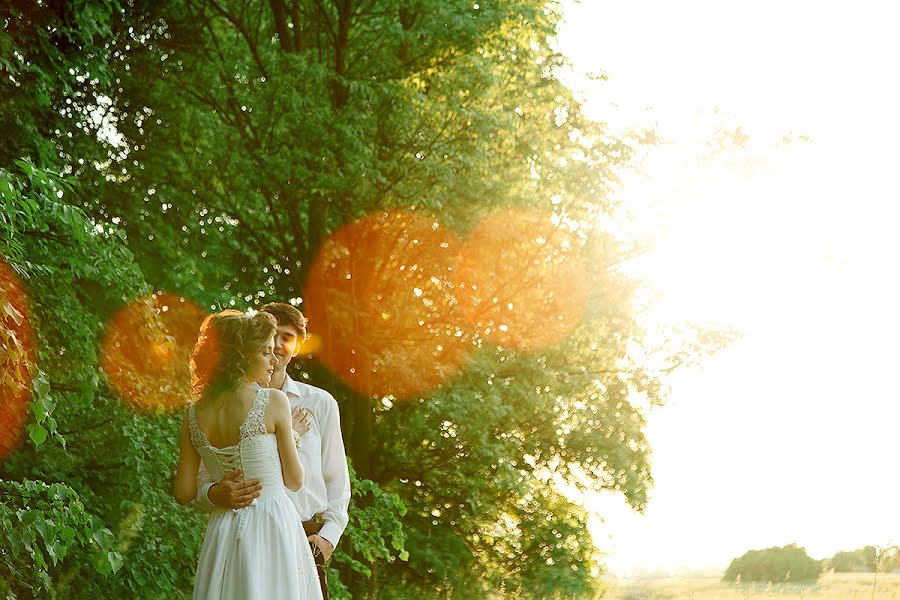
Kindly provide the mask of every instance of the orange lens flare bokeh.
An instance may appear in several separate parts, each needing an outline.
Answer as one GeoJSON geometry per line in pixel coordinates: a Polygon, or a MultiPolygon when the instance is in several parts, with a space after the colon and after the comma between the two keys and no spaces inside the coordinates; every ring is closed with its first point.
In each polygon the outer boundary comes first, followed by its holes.
{"type": "Polygon", "coordinates": [[[349,386],[363,395],[408,398],[434,389],[457,372],[470,344],[462,316],[456,308],[452,276],[460,245],[459,237],[431,218],[412,213],[396,211],[372,215],[336,231],[324,244],[311,270],[307,285],[307,307],[312,333],[322,340],[315,356],[349,386]]]}
{"type": "Polygon", "coordinates": [[[18,446],[22,439],[31,387],[31,366],[35,360],[33,335],[28,318],[29,311],[26,294],[14,271],[0,258],[0,461],[18,446]]]}
{"type": "Polygon", "coordinates": [[[197,340],[200,326],[206,315],[204,311],[191,301],[174,294],[155,294],[139,298],[117,312],[109,321],[102,343],[101,365],[111,387],[128,406],[140,412],[169,411],[184,407],[191,400],[190,354],[197,340]]]}
{"type": "Polygon", "coordinates": [[[500,345],[526,351],[549,347],[561,341],[576,327],[586,307],[589,290],[581,239],[566,228],[554,223],[549,215],[535,211],[505,210],[493,214],[480,223],[463,245],[455,274],[455,281],[461,309],[475,331],[500,345]]]}
{"type": "Polygon", "coordinates": [[[318,354],[322,347],[322,340],[320,336],[315,334],[309,334],[305,339],[298,343],[295,353],[298,356],[312,356],[318,354]]]}

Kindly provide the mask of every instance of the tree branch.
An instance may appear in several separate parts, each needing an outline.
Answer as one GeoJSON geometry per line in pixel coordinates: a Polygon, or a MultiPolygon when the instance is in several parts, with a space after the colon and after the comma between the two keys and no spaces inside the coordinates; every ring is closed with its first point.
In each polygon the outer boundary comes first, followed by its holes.
{"type": "Polygon", "coordinates": [[[268,80],[271,79],[265,66],[259,53],[256,41],[251,38],[246,28],[239,20],[229,13],[214,0],[209,0],[212,7],[218,12],[236,28],[243,38],[254,60],[263,76],[268,80]]]}
{"type": "Polygon", "coordinates": [[[273,13],[276,31],[279,37],[280,44],[283,50],[287,52],[292,52],[295,50],[292,37],[289,35],[286,20],[286,12],[283,0],[268,0],[273,13]]]}

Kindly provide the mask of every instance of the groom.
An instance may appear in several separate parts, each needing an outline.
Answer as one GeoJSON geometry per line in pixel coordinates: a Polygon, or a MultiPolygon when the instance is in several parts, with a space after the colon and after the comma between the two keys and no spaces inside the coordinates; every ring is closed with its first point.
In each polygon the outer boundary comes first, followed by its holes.
{"type": "MultiPolygon", "coordinates": [[[[288,492],[299,513],[316,562],[323,598],[328,599],[325,563],[331,555],[348,523],[348,507],[350,496],[350,481],[340,426],[338,406],[333,396],[324,390],[304,383],[294,381],[286,372],[287,366],[300,349],[300,345],[306,336],[306,318],[293,305],[282,303],[269,303],[260,308],[260,312],[267,312],[277,319],[275,350],[278,361],[268,386],[283,391],[289,398],[294,419],[294,430],[302,434],[299,450],[300,459],[305,471],[305,482],[298,492],[288,492]]],[[[246,507],[259,495],[260,485],[256,480],[240,481],[241,471],[230,472],[219,482],[210,484],[206,471],[201,467],[198,493],[193,505],[206,510],[212,510],[216,507],[233,509],[246,507]]]]}

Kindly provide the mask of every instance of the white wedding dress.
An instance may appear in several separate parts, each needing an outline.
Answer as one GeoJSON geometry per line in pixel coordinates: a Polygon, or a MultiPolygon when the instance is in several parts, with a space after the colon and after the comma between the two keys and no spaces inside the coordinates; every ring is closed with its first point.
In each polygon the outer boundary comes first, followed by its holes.
{"type": "Polygon", "coordinates": [[[220,509],[211,513],[199,559],[193,595],[193,600],[318,600],[322,598],[313,557],[297,511],[287,494],[283,479],[281,463],[275,433],[267,433],[263,417],[269,398],[269,390],[260,388],[241,428],[238,445],[222,448],[212,446],[198,425],[193,405],[188,409],[191,439],[213,481],[220,481],[227,471],[242,468],[245,480],[256,479],[261,483],[261,494],[248,507],[241,509],[220,509]]]}

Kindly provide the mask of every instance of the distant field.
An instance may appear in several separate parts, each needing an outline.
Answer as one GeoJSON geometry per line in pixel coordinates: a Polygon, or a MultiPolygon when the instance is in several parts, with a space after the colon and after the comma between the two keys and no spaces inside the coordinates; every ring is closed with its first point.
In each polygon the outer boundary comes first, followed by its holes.
{"type": "Polygon", "coordinates": [[[777,599],[818,600],[900,600],[900,574],[878,574],[877,587],[873,597],[873,573],[855,574],[829,574],[822,576],[817,584],[790,583],[769,585],[763,584],[728,584],[712,578],[671,578],[647,580],[622,580],[610,583],[608,598],[615,600],[761,600],[771,598],[777,599]]]}

